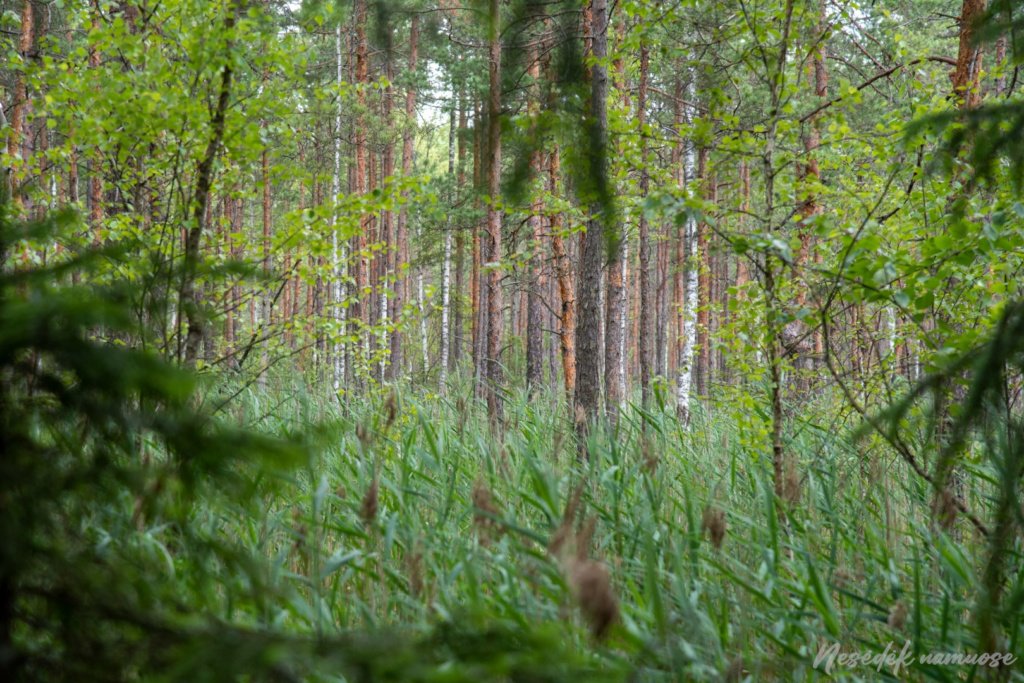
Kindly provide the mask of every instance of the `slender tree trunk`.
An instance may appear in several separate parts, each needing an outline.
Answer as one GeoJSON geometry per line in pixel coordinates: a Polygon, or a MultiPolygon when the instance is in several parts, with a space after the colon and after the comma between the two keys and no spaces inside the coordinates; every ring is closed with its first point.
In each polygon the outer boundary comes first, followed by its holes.
{"type": "MultiPolygon", "coordinates": [[[[1007,55],[1008,37],[1005,35],[1001,35],[996,42],[994,60],[997,67],[1004,70],[1008,67],[1006,59],[1007,55]]],[[[1002,97],[1006,91],[1006,78],[1005,71],[1001,71],[995,80],[994,89],[994,93],[997,98],[1002,97]]]]}
{"type": "MultiPolygon", "coordinates": [[[[331,287],[334,304],[333,317],[337,318],[340,335],[344,336],[348,329],[348,308],[344,305],[345,293],[345,282],[348,278],[348,251],[338,237],[338,199],[341,195],[341,97],[339,93],[334,115],[334,166],[331,178],[331,287]]],[[[331,377],[335,395],[339,392],[345,380],[345,363],[346,355],[345,342],[340,340],[334,346],[331,365],[331,377]]],[[[340,94],[344,81],[342,53],[342,30],[339,22],[335,36],[335,83],[340,94]]]]}
{"type": "MultiPolygon", "coordinates": [[[[543,243],[541,187],[534,185],[534,196],[528,220],[529,231],[532,238],[531,257],[529,266],[526,343],[527,347],[526,370],[528,391],[532,397],[543,384],[543,290],[546,284],[542,271],[543,265],[540,253],[543,243]]],[[[534,47],[528,57],[530,63],[529,75],[532,80],[530,88],[528,109],[532,120],[536,121],[540,111],[540,94],[539,89],[540,63],[534,47]]],[[[536,184],[542,177],[542,154],[538,140],[530,155],[531,176],[536,184]]]]}
{"type": "Polygon", "coordinates": [[[960,101],[964,108],[974,108],[981,103],[981,91],[979,83],[981,73],[983,50],[975,39],[976,24],[985,12],[986,0],[963,0],[959,26],[959,49],[953,77],[953,93],[960,101]]]}
{"type": "MultiPolygon", "coordinates": [[[[750,179],[750,168],[745,160],[740,162],[739,169],[740,193],[740,204],[739,231],[745,234],[750,208],[750,194],[751,190],[750,179]]],[[[745,288],[750,279],[747,256],[738,257],[735,282],[737,291],[737,299],[741,300],[745,299],[745,288]]]]}
{"type": "MultiPolygon", "coordinates": [[[[425,374],[429,366],[427,334],[427,315],[424,282],[423,267],[417,268],[417,291],[421,345],[422,370],[425,374]]],[[[417,228],[417,237],[422,239],[422,228],[417,228]]]]}
{"type": "MultiPolygon", "coordinates": [[[[561,305],[559,323],[560,348],[564,387],[568,406],[572,407],[576,388],[576,301],[571,260],[567,253],[562,232],[562,214],[553,210],[550,214],[550,233],[552,250],[554,257],[561,305]]],[[[559,151],[556,145],[549,154],[548,172],[549,194],[557,197],[560,169],[559,151]]]]}
{"type": "Polygon", "coordinates": [[[671,327],[669,281],[670,283],[672,245],[670,237],[670,224],[666,223],[661,226],[662,234],[658,244],[660,269],[658,284],[658,309],[656,336],[656,348],[657,354],[656,375],[665,378],[670,375],[669,331],[671,327]]]}
{"type": "MultiPolygon", "coordinates": [[[[625,344],[626,340],[626,312],[628,300],[627,275],[626,231],[624,224],[621,228],[621,239],[606,241],[609,247],[608,261],[606,277],[604,334],[605,341],[604,354],[605,408],[609,425],[613,426],[617,423],[618,413],[625,396],[626,360],[625,344]]],[[[629,107],[629,92],[626,82],[624,64],[621,59],[616,59],[614,65],[617,85],[622,94],[622,105],[626,111],[629,107]]],[[[625,25],[620,22],[620,41],[624,35],[625,25]]],[[[606,10],[605,24],[610,21],[606,10]]],[[[604,48],[607,53],[607,34],[604,48]]]]}
{"type": "MultiPolygon", "coordinates": [[[[802,308],[807,304],[806,265],[812,251],[814,222],[823,211],[817,192],[820,181],[820,170],[817,156],[820,143],[820,118],[815,114],[806,124],[802,135],[805,157],[800,169],[804,190],[804,200],[801,208],[798,229],[800,248],[794,260],[795,276],[805,278],[805,284],[798,284],[795,299],[796,308],[802,308]]],[[[809,66],[809,83],[813,86],[815,98],[821,103],[827,102],[827,89],[826,44],[824,36],[826,22],[824,2],[820,1],[818,9],[818,19],[816,41],[809,66]]],[[[821,346],[821,333],[819,329],[811,334],[811,339],[802,342],[797,346],[797,352],[805,357],[798,359],[798,365],[808,371],[813,365],[813,350],[821,346]]],[[[801,324],[797,326],[797,337],[802,340],[808,333],[805,325],[801,324]]],[[[801,378],[801,384],[806,384],[807,379],[801,378]]]]}
{"type": "Polygon", "coordinates": [[[585,438],[589,427],[598,417],[600,394],[600,374],[599,370],[601,313],[600,308],[600,283],[605,232],[604,221],[609,207],[605,206],[607,195],[606,189],[607,115],[606,105],[608,84],[607,68],[604,63],[607,57],[607,35],[608,13],[607,0],[591,0],[591,32],[592,50],[595,61],[591,75],[591,99],[588,125],[591,135],[592,174],[597,187],[596,198],[591,200],[587,229],[582,239],[579,276],[578,325],[576,332],[576,346],[578,354],[575,421],[581,449],[585,449],[585,438]]]}
{"type": "MultiPolygon", "coordinates": [[[[463,298],[465,246],[465,232],[462,225],[456,226],[455,286],[453,325],[454,331],[452,362],[452,367],[457,367],[461,360],[464,344],[464,325],[463,316],[464,302],[463,298]]],[[[467,133],[467,111],[464,93],[459,97],[458,173],[455,197],[461,202],[465,186],[466,179],[465,168],[467,149],[466,141],[467,133]]]]}
{"type": "MultiPolygon", "coordinates": [[[[680,280],[679,287],[681,295],[677,323],[678,332],[677,343],[678,360],[677,367],[677,414],[680,420],[685,423],[689,421],[693,372],[693,360],[696,341],[696,314],[698,302],[698,268],[689,256],[696,237],[696,222],[692,216],[688,216],[677,243],[677,261],[683,269],[679,276],[680,280]]],[[[696,152],[693,140],[689,141],[683,156],[683,169],[684,181],[689,193],[693,195],[693,188],[700,186],[696,166],[696,152]]],[[[696,89],[692,74],[687,89],[687,99],[693,101],[696,89]]]]}
{"type": "MultiPolygon", "coordinates": [[[[23,0],[18,48],[21,63],[21,67],[15,74],[13,101],[11,108],[10,129],[7,135],[7,152],[11,159],[22,160],[25,121],[29,102],[28,95],[26,73],[34,40],[34,13],[31,0],[23,0]]],[[[15,206],[20,210],[23,204],[22,194],[17,188],[20,183],[12,171],[6,180],[10,183],[9,194],[15,206]]],[[[23,165],[12,161],[12,168],[23,165]]]]}
{"type": "MultiPolygon", "coordinates": [[[[352,298],[350,316],[357,321],[358,333],[366,344],[365,331],[369,321],[369,307],[363,299],[369,281],[368,236],[371,226],[372,216],[367,213],[360,217],[360,228],[358,234],[354,239],[355,291],[352,298]]],[[[366,106],[366,90],[368,86],[368,47],[366,34],[367,22],[367,0],[355,0],[353,11],[355,42],[354,76],[359,112],[365,111],[366,106]]],[[[354,123],[354,195],[364,195],[369,191],[368,182],[368,156],[366,124],[358,114],[354,123]]]]}
{"type": "MultiPolygon", "coordinates": [[[[448,211],[445,227],[444,253],[442,273],[441,346],[440,371],[440,390],[444,393],[447,383],[447,377],[449,369],[451,335],[450,326],[451,280],[452,234],[451,210],[448,211]]],[[[448,172],[449,180],[454,187],[456,167],[456,104],[453,100],[449,115],[448,148],[448,172]]],[[[449,196],[448,203],[451,208],[454,203],[454,191],[449,196]]]]}
{"type": "MultiPolygon", "coordinates": [[[[471,298],[471,331],[474,383],[478,394],[484,378],[482,368],[482,326],[481,265],[481,226],[477,225],[473,229],[472,248],[471,298]]],[[[475,107],[474,128],[474,184],[477,196],[477,206],[480,207],[479,199],[482,186],[483,128],[481,106],[475,107]]]]}
{"type": "MultiPolygon", "coordinates": [[[[404,197],[398,214],[395,239],[396,243],[396,257],[393,314],[396,324],[391,336],[390,359],[387,374],[390,379],[397,379],[403,371],[403,332],[401,326],[402,311],[409,300],[410,289],[407,274],[409,259],[408,232],[408,210],[406,205],[408,198],[404,197]]],[[[405,119],[403,123],[402,144],[402,175],[407,178],[412,172],[414,147],[416,88],[411,84],[407,87],[405,101],[405,119]]],[[[409,59],[407,66],[409,72],[414,73],[417,67],[419,18],[415,13],[411,20],[409,40],[409,59]]]]}
{"type": "MultiPolygon", "coordinates": [[[[710,371],[710,282],[711,270],[709,246],[708,226],[703,220],[697,223],[697,261],[695,265],[698,275],[697,339],[697,364],[695,376],[696,392],[702,398],[707,397],[710,371]]],[[[710,179],[708,169],[708,150],[702,147],[698,153],[698,174],[702,197],[707,198],[709,194],[710,179]]]]}
{"type": "MultiPolygon", "coordinates": [[[[104,214],[103,201],[102,158],[98,149],[93,152],[89,161],[90,172],[89,183],[90,223],[93,232],[93,240],[97,245],[100,240],[99,229],[102,223],[104,214]]],[[[94,41],[90,41],[88,57],[89,68],[94,70],[100,67],[100,52],[94,41]]],[[[92,31],[99,31],[100,12],[98,0],[93,0],[91,12],[92,31]]],[[[186,245],[186,259],[188,257],[186,245]]]]}
{"type": "Polygon", "coordinates": [[[502,321],[501,276],[501,214],[498,203],[500,192],[501,162],[501,58],[500,27],[500,0],[490,0],[489,7],[490,37],[489,42],[488,162],[487,166],[489,202],[487,214],[488,242],[488,283],[487,392],[488,413],[493,427],[500,427],[502,419],[502,407],[499,393],[502,383],[502,369],[500,356],[502,321]]]}
{"type": "MultiPolygon", "coordinates": [[[[262,388],[266,388],[266,369],[269,364],[269,331],[272,325],[273,287],[270,281],[272,266],[271,244],[272,238],[272,196],[269,149],[265,146],[261,155],[262,215],[262,266],[264,278],[261,300],[261,324],[267,338],[261,345],[261,371],[259,377],[259,384],[262,388]]],[[[263,85],[267,83],[269,72],[265,69],[262,75],[263,85]]],[[[267,124],[266,120],[260,120],[261,130],[266,134],[267,124]]]]}
{"type": "Polygon", "coordinates": [[[233,73],[231,55],[236,17],[235,3],[229,3],[224,22],[224,33],[227,37],[225,64],[222,69],[217,105],[211,120],[211,135],[205,152],[196,170],[196,187],[194,192],[192,221],[187,233],[185,247],[185,263],[179,298],[181,314],[187,321],[188,327],[184,348],[184,361],[187,366],[194,367],[205,331],[205,319],[200,307],[195,282],[200,256],[200,247],[205,225],[216,160],[224,137],[225,124],[233,73]]]}
{"type": "MultiPolygon", "coordinates": [[[[642,404],[645,408],[651,404],[651,381],[653,369],[653,327],[650,253],[651,255],[649,228],[648,222],[642,210],[639,217],[639,315],[638,348],[642,404]]],[[[637,106],[637,124],[640,134],[640,167],[639,189],[641,202],[647,197],[649,179],[647,170],[646,117],[647,82],[649,63],[649,55],[646,45],[642,43],[640,49],[640,64],[637,106]]]]}
{"type": "MultiPolygon", "coordinates": [[[[272,306],[273,288],[270,282],[271,266],[271,233],[272,229],[271,216],[271,188],[269,154],[268,150],[264,149],[261,156],[262,212],[262,267],[264,276],[263,291],[261,298],[261,326],[267,333],[272,323],[272,306]]],[[[261,345],[261,356],[262,368],[266,368],[269,362],[269,343],[264,341],[261,345]]],[[[261,387],[266,387],[266,373],[261,371],[259,381],[261,387]]]]}

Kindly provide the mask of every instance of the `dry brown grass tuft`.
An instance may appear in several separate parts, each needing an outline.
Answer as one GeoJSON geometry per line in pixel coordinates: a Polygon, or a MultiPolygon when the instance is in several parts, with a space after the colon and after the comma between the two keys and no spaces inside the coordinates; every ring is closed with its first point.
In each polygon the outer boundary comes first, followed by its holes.
{"type": "Polygon", "coordinates": [[[801,479],[791,458],[787,458],[784,467],[782,494],[783,500],[788,506],[793,507],[799,504],[801,497],[801,479]]]}
{"type": "Polygon", "coordinates": [[[701,530],[703,534],[706,534],[715,549],[719,550],[722,546],[727,530],[727,522],[725,514],[722,510],[712,505],[708,505],[704,510],[702,515],[701,530]]]}
{"type": "Polygon", "coordinates": [[[394,422],[397,416],[397,398],[396,394],[393,390],[389,395],[383,406],[384,422],[384,430],[388,429],[394,422]]]}
{"type": "Polygon", "coordinates": [[[378,481],[375,477],[363,498],[360,509],[360,517],[365,525],[369,527],[374,523],[377,517],[379,505],[379,486],[378,481]]]}
{"type": "Polygon", "coordinates": [[[423,559],[422,554],[418,548],[406,555],[406,567],[409,583],[409,590],[412,597],[417,598],[422,594],[424,585],[423,574],[423,559]]]}
{"type": "Polygon", "coordinates": [[[549,542],[548,551],[558,563],[567,579],[569,586],[594,637],[598,639],[605,639],[611,627],[619,618],[619,605],[612,587],[609,571],[603,563],[588,558],[589,550],[596,530],[597,516],[590,516],[574,530],[573,523],[579,511],[583,488],[582,481],[569,498],[562,521],[549,542]]]}
{"type": "Polygon", "coordinates": [[[481,478],[476,480],[472,492],[472,503],[474,507],[474,526],[477,531],[479,540],[486,543],[491,540],[493,535],[500,535],[501,527],[496,518],[500,515],[500,510],[494,501],[493,496],[481,478]]]}
{"type": "Polygon", "coordinates": [[[593,560],[572,560],[569,564],[569,581],[582,612],[594,637],[600,640],[606,637],[611,627],[619,619],[619,606],[611,585],[610,575],[604,564],[593,560]]]}
{"type": "Polygon", "coordinates": [[[641,445],[641,451],[642,459],[641,468],[646,474],[651,475],[655,474],[659,464],[659,458],[649,437],[645,435],[642,440],[641,445]]]}
{"type": "Polygon", "coordinates": [[[738,655],[731,659],[726,669],[723,674],[723,680],[727,683],[738,683],[743,680],[744,671],[745,671],[743,658],[738,655]]]}
{"type": "Polygon", "coordinates": [[[906,622],[908,611],[906,605],[901,601],[895,603],[890,609],[887,620],[888,626],[896,630],[902,630],[906,622]]]}

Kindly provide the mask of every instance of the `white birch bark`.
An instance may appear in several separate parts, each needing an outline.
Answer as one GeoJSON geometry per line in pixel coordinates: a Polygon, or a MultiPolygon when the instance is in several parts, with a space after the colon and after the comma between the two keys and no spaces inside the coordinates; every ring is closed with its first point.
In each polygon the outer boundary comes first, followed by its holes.
{"type": "MultiPolygon", "coordinates": [[[[677,414],[686,421],[689,417],[691,393],[693,360],[696,341],[696,311],[698,303],[698,269],[696,264],[692,262],[693,249],[696,238],[696,222],[692,215],[688,215],[684,226],[685,246],[684,260],[688,264],[684,284],[684,341],[681,361],[678,368],[677,389],[677,414]]],[[[696,179],[696,152],[695,145],[690,141],[685,152],[684,179],[688,190],[696,179]]]]}
{"type": "Polygon", "coordinates": [[[420,318],[422,365],[424,372],[428,367],[428,356],[426,311],[424,289],[424,280],[422,266],[417,271],[417,293],[420,318]]]}
{"type": "MultiPolygon", "coordinates": [[[[345,247],[339,245],[337,218],[338,209],[337,204],[340,193],[341,153],[341,136],[342,116],[340,95],[343,76],[342,47],[342,28],[340,22],[336,31],[336,83],[338,87],[338,100],[335,114],[334,149],[334,164],[332,181],[333,207],[331,227],[332,237],[332,293],[334,316],[339,322],[339,330],[342,335],[346,333],[347,312],[343,299],[343,281],[347,276],[347,256],[345,247]]],[[[336,393],[340,390],[346,371],[344,342],[340,341],[333,346],[333,388],[336,393]]]]}
{"type": "MultiPolygon", "coordinates": [[[[440,377],[440,388],[443,393],[446,386],[450,351],[450,332],[449,328],[450,310],[451,260],[452,243],[451,224],[450,216],[453,209],[450,206],[445,226],[445,239],[442,281],[441,340],[440,377]]],[[[455,100],[453,87],[452,105],[449,115],[448,155],[448,171],[449,181],[454,185],[455,179],[455,145],[456,131],[455,100]]],[[[450,193],[449,199],[451,204],[454,198],[450,193]]]]}
{"type": "Polygon", "coordinates": [[[626,358],[627,320],[629,316],[629,278],[629,241],[624,231],[622,247],[622,278],[623,286],[619,292],[621,309],[623,313],[620,320],[620,345],[618,373],[621,390],[621,399],[626,403],[628,389],[626,381],[626,358]]]}

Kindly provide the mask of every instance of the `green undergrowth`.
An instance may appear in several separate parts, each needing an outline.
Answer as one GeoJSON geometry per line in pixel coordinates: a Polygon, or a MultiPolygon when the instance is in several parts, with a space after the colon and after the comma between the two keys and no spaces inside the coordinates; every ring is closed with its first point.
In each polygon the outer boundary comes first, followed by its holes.
{"type": "MultiPolygon", "coordinates": [[[[68,274],[111,255],[96,251],[71,263],[0,271],[0,644],[2,680],[545,681],[813,680],[826,676],[814,663],[823,647],[870,655],[910,648],[899,678],[915,680],[1022,680],[1022,666],[995,670],[928,663],[933,653],[1021,652],[1022,573],[1019,492],[1024,454],[1024,427],[999,401],[1024,337],[1024,306],[1009,307],[992,341],[949,370],[975,376],[938,454],[930,454],[929,416],[915,405],[926,385],[877,421],[872,433],[818,392],[789,396],[783,438],[789,466],[777,497],[757,386],[744,387],[750,400],[697,404],[690,424],[681,424],[667,406],[624,406],[614,431],[593,431],[582,461],[560,392],[504,395],[505,422],[495,434],[467,376],[457,373],[443,392],[403,386],[334,396],[320,384],[283,371],[260,386],[231,375],[194,375],[120,341],[138,333],[126,289],[75,286],[68,274]],[[908,455],[925,459],[923,471],[947,472],[969,515],[934,509],[934,487],[913,470],[908,455]]],[[[72,217],[61,214],[40,223],[0,226],[0,254],[24,236],[47,236],[72,217]]],[[[840,666],[831,675],[852,681],[894,676],[889,666],[840,666]]]]}
{"type": "MultiPolygon", "coordinates": [[[[373,400],[319,400],[303,385],[244,391],[228,410],[231,420],[271,432],[317,428],[317,456],[274,492],[263,496],[256,508],[206,507],[196,513],[195,522],[267,560],[269,581],[289,597],[274,607],[273,622],[286,630],[326,632],[394,627],[426,630],[459,621],[465,613],[489,615],[530,632],[540,629],[613,678],[634,680],[815,679],[814,660],[821,647],[840,642],[843,651],[879,653],[891,642],[897,653],[909,642],[914,656],[936,651],[976,651],[975,611],[986,546],[966,525],[944,530],[932,523],[931,490],[890,453],[868,439],[853,439],[855,424],[816,423],[811,415],[792,415],[786,441],[795,464],[790,501],[774,496],[768,453],[748,444],[743,423],[721,406],[698,412],[691,425],[682,425],[666,410],[624,409],[616,433],[592,436],[589,462],[579,462],[566,411],[553,396],[507,395],[505,431],[499,440],[491,434],[483,408],[464,382],[454,381],[444,396],[386,391],[373,400]],[[585,552],[608,568],[621,617],[603,642],[592,639],[571,578],[549,549],[577,487],[582,501],[572,512],[581,527],[592,517],[596,528],[585,552]]],[[[902,679],[959,680],[973,669],[921,664],[899,672],[902,679]]],[[[1020,621],[1010,616],[1004,652],[1020,651],[1020,621]]],[[[1021,595],[1020,544],[1014,550],[1009,592],[1021,595]]],[[[872,666],[847,669],[847,675],[870,680],[885,674],[872,666]]],[[[986,491],[980,485],[967,492],[968,503],[984,508],[986,491]]]]}

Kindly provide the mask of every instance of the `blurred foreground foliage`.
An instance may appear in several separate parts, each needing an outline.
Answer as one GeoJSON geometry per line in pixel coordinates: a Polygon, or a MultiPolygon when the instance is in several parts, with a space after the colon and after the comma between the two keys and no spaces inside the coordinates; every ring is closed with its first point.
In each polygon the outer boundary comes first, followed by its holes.
{"type": "Polygon", "coordinates": [[[258,493],[267,493],[314,456],[315,446],[308,438],[270,436],[228,425],[199,409],[196,377],[149,353],[110,341],[137,333],[128,291],[73,284],[72,273],[84,274],[110,255],[97,248],[49,265],[21,269],[9,266],[16,244],[54,242],[74,231],[78,218],[68,211],[31,224],[13,221],[6,206],[0,208],[0,539],[0,680],[313,680],[392,681],[563,680],[597,676],[580,657],[564,649],[550,628],[467,613],[416,631],[301,631],[282,627],[280,613],[290,597],[271,581],[271,566],[218,524],[205,524],[201,510],[231,504],[243,515],[258,493]]]}

